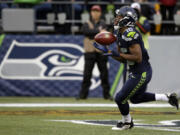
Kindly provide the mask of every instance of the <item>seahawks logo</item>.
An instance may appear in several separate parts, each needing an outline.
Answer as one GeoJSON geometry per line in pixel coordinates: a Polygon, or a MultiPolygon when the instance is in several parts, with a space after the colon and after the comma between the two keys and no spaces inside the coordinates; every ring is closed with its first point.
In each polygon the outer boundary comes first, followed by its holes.
{"type": "MultiPolygon", "coordinates": [[[[11,45],[6,54],[0,66],[0,77],[4,79],[27,80],[80,80],[80,82],[83,78],[84,62],[84,57],[83,55],[84,51],[82,47],[76,44],[66,43],[21,43],[14,40],[11,45]]],[[[94,89],[98,87],[100,85],[99,72],[97,67],[96,65],[93,71],[92,80],[91,79],[92,84],[90,89],[94,89]]]]}

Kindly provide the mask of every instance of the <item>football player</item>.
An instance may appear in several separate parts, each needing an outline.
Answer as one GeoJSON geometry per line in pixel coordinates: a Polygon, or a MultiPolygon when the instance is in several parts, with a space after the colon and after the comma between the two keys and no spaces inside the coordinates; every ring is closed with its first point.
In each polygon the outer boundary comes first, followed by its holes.
{"type": "Polygon", "coordinates": [[[117,9],[115,13],[116,17],[114,21],[114,30],[118,30],[117,41],[117,49],[114,49],[110,50],[105,46],[95,43],[94,44],[95,47],[100,50],[103,51],[104,55],[112,56],[115,59],[121,62],[126,63],[128,64],[129,68],[129,72],[130,72],[128,80],[125,83],[121,89],[117,94],[115,98],[115,101],[117,104],[121,114],[122,114],[122,121],[118,122],[116,127],[113,127],[114,130],[118,130],[129,129],[133,127],[133,120],[129,112],[129,105],[128,100],[135,104],[140,103],[152,101],[165,101],[169,102],[172,106],[175,106],[178,110],[179,104],[178,106],[178,101],[176,93],[166,94],[158,94],[146,92],[146,90],[147,86],[151,79],[152,75],[152,70],[151,65],[149,61],[149,57],[148,53],[145,48],[143,42],[142,37],[139,32],[135,29],[135,24],[137,20],[137,16],[133,8],[132,8],[128,6],[124,6],[119,9],[117,9]]]}

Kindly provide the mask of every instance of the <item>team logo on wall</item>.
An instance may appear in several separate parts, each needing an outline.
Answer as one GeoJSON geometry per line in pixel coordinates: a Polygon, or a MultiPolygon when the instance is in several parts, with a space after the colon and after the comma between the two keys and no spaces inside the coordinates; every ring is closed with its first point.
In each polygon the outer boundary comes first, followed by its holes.
{"type": "MultiPolygon", "coordinates": [[[[31,80],[81,80],[83,79],[84,57],[83,54],[84,50],[83,49],[80,45],[69,43],[21,43],[14,40],[11,45],[6,54],[0,66],[0,76],[4,79],[13,79],[18,80],[22,79],[31,80]]],[[[94,69],[91,82],[92,82],[91,89],[93,89],[99,86],[100,85],[99,72],[96,65],[94,69]]]]}

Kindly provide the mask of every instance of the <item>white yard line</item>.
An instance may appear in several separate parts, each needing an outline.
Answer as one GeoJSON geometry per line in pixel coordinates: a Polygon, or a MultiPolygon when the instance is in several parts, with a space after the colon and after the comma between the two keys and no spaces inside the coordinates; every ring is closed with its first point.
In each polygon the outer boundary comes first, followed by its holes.
{"type": "MultiPolygon", "coordinates": [[[[95,103],[0,103],[0,107],[117,107],[117,105],[115,104],[111,104],[95,103]]],[[[147,108],[159,108],[172,107],[168,104],[159,104],[161,103],[157,104],[148,103],[144,104],[130,104],[131,107],[147,108]]]]}

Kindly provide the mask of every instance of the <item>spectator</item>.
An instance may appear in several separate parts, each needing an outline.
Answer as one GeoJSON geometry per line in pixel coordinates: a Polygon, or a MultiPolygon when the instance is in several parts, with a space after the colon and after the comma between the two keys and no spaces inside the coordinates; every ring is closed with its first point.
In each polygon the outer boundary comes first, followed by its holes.
{"type": "MultiPolygon", "coordinates": [[[[67,17],[67,19],[71,20],[72,18],[72,10],[71,6],[70,6],[67,4],[52,4],[52,8],[54,13],[55,13],[56,19],[58,19],[58,13],[66,13],[67,17]]],[[[71,28],[71,24],[69,23],[64,24],[54,23],[54,28],[55,26],[56,33],[68,34],[71,33],[71,29],[69,28],[71,28]]],[[[63,1],[65,2],[69,2],[67,1],[71,2],[71,0],[61,0],[61,2],[63,1]]],[[[59,0],[51,0],[49,1],[55,2],[59,2],[59,0]]]]}
{"type": "MultiPolygon", "coordinates": [[[[175,10],[175,15],[178,16],[176,15],[180,16],[180,4],[177,4],[175,10]]],[[[176,34],[180,34],[180,23],[178,23],[177,25],[176,23],[176,27],[175,30],[176,34]]],[[[178,0],[178,3],[180,3],[180,0],[178,0]]],[[[175,18],[174,19],[175,21],[175,18]]]]}
{"type": "Polygon", "coordinates": [[[2,9],[11,7],[6,3],[0,3],[0,19],[1,17],[2,12],[1,14],[2,10],[2,9]]]}
{"type": "Polygon", "coordinates": [[[52,12],[52,9],[51,0],[45,0],[49,3],[45,3],[39,4],[34,7],[36,11],[36,15],[37,19],[46,19],[47,13],[52,12]]]}
{"type": "Polygon", "coordinates": [[[164,20],[173,20],[173,17],[175,8],[177,1],[178,0],[159,0],[161,3],[161,12],[164,20]]]}
{"type": "Polygon", "coordinates": [[[175,12],[176,14],[180,14],[180,0],[177,1],[178,3],[175,8],[175,12]]]}
{"type": "Polygon", "coordinates": [[[108,99],[110,98],[109,91],[110,88],[108,80],[108,73],[107,64],[108,60],[107,56],[104,56],[97,51],[93,45],[94,40],[93,39],[96,34],[102,31],[105,31],[106,27],[105,23],[102,19],[101,21],[101,7],[98,5],[93,5],[91,9],[91,18],[88,22],[83,25],[82,30],[85,36],[84,43],[85,54],[85,59],[84,72],[82,86],[79,95],[78,99],[86,99],[88,95],[89,88],[91,84],[90,80],[91,80],[93,68],[94,68],[95,63],[97,63],[100,74],[101,82],[103,89],[103,93],[104,99],[108,99]]]}
{"type": "MultiPolygon", "coordinates": [[[[79,20],[81,17],[82,12],[83,14],[84,9],[84,5],[80,4],[72,4],[72,6],[74,10],[74,16],[76,20],[79,20]]],[[[77,2],[80,1],[78,2],[82,1],[81,2],[84,0],[70,0],[73,2],[77,2]]]]}
{"type": "Polygon", "coordinates": [[[146,17],[142,15],[141,11],[141,7],[139,3],[135,3],[131,4],[131,7],[134,8],[137,14],[138,20],[136,23],[136,29],[141,33],[144,43],[146,49],[149,49],[149,44],[148,39],[150,32],[150,26],[149,22],[146,17]]]}
{"type": "Polygon", "coordinates": [[[141,14],[147,18],[149,20],[153,20],[153,16],[155,13],[154,7],[152,5],[145,3],[148,1],[146,0],[132,0],[135,2],[140,3],[141,7],[141,14]]]}
{"type": "Polygon", "coordinates": [[[109,4],[107,4],[106,8],[106,12],[109,13],[114,13],[115,9],[115,5],[113,4],[113,0],[110,0],[109,4]]]}
{"type": "Polygon", "coordinates": [[[24,8],[31,8],[35,5],[40,3],[41,2],[46,1],[44,0],[14,0],[14,4],[15,3],[19,4],[19,7],[24,8]]]}
{"type": "MultiPolygon", "coordinates": [[[[161,8],[160,6],[161,10],[162,18],[164,20],[173,21],[173,17],[177,1],[178,0],[159,0],[161,3],[161,8]]],[[[162,27],[162,33],[165,34],[172,34],[172,33],[174,30],[174,24],[163,24],[162,27]]]]}

